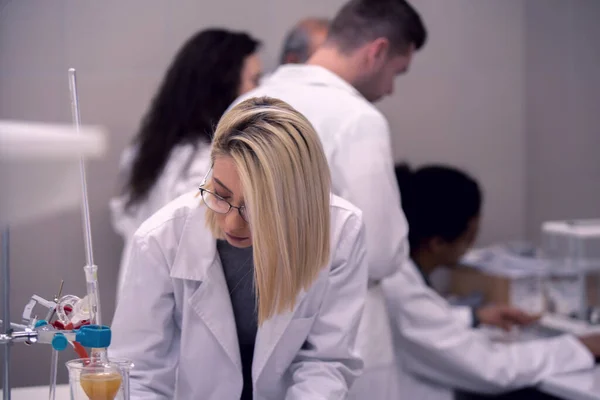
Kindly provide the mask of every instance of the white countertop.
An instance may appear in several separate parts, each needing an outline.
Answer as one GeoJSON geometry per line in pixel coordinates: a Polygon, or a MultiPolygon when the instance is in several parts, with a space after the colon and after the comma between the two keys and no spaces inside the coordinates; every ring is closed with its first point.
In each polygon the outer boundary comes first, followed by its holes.
{"type": "MultiPolygon", "coordinates": [[[[538,386],[539,390],[545,393],[571,400],[600,400],[600,366],[597,366],[592,370],[583,371],[576,373],[555,376],[547,379],[538,386]]],[[[12,400],[30,400],[47,398],[48,394],[48,386],[35,386],[37,387],[15,388],[12,391],[12,400]]],[[[58,385],[56,392],[56,400],[70,400],[69,385],[58,385]]]]}
{"type": "MultiPolygon", "coordinates": [[[[571,400],[600,400],[600,366],[596,366],[595,369],[581,372],[556,376],[547,379],[538,386],[539,390],[545,393],[571,400]]],[[[35,386],[37,387],[15,388],[12,391],[12,400],[25,400],[44,399],[48,397],[48,386],[35,386]]],[[[69,385],[58,385],[56,392],[56,400],[70,400],[69,385]]]]}
{"type": "MultiPolygon", "coordinates": [[[[33,386],[29,387],[13,388],[11,392],[11,400],[26,400],[47,399],[49,395],[49,386],[33,386]]],[[[55,398],[57,400],[70,400],[70,392],[68,383],[63,385],[57,385],[56,389],[55,398]]]]}
{"type": "MultiPolygon", "coordinates": [[[[537,388],[541,391],[551,395],[570,400],[600,400],[600,365],[596,365],[593,369],[567,374],[553,376],[544,380],[537,388]]],[[[600,326],[586,327],[579,323],[550,316],[545,316],[541,322],[542,326],[555,330],[565,331],[576,334],[596,333],[600,326]]],[[[43,399],[48,397],[48,387],[43,385],[38,387],[16,388],[12,390],[12,400],[24,400],[43,399]]],[[[526,340],[547,335],[543,331],[536,329],[529,331],[522,331],[516,336],[510,340],[526,340]]],[[[57,385],[56,400],[70,400],[69,385],[57,385]]],[[[492,338],[500,331],[494,329],[490,330],[484,328],[492,338]]]]}
{"type": "Polygon", "coordinates": [[[600,365],[597,365],[594,369],[575,373],[553,376],[543,381],[538,387],[540,391],[559,397],[571,400],[600,400],[600,365]]]}

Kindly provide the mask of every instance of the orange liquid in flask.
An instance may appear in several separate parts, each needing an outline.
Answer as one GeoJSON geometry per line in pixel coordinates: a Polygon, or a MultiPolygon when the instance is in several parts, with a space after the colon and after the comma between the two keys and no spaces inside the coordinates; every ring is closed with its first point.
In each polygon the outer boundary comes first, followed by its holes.
{"type": "Polygon", "coordinates": [[[94,373],[82,374],[80,378],[80,383],[85,393],[90,400],[114,400],[120,388],[122,379],[120,374],[113,372],[107,372],[103,373],[94,373]]]}

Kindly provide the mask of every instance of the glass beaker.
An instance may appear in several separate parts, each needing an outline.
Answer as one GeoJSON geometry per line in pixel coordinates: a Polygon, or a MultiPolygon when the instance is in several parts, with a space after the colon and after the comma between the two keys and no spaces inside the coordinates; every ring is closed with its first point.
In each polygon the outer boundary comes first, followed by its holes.
{"type": "Polygon", "coordinates": [[[133,365],[130,361],[117,359],[106,362],[87,358],[72,360],[66,363],[69,373],[69,380],[71,400],[129,400],[129,373],[133,365]]]}

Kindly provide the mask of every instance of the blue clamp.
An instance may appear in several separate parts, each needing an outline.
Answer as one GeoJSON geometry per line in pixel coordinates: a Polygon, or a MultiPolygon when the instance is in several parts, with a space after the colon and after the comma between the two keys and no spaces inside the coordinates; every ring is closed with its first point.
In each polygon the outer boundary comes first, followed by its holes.
{"type": "Polygon", "coordinates": [[[68,341],[66,337],[61,333],[58,333],[54,335],[54,336],[51,343],[54,350],[61,351],[65,350],[66,349],[68,345],[68,341]]]}
{"type": "Polygon", "coordinates": [[[85,347],[92,348],[106,348],[110,346],[111,340],[111,332],[110,328],[106,326],[94,325],[88,325],[80,328],[76,335],[76,341],[85,347]]]}
{"type": "Polygon", "coordinates": [[[38,329],[36,328],[38,328],[49,324],[48,323],[46,320],[39,320],[35,323],[34,328],[38,329]]]}

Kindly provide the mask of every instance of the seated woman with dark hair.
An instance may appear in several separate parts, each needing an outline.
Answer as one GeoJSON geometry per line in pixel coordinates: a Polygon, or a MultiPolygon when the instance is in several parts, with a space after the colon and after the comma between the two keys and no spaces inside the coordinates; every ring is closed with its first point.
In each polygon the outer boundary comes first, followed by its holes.
{"type": "Polygon", "coordinates": [[[459,263],[460,259],[474,243],[479,227],[482,202],[482,193],[476,181],[459,170],[442,166],[426,166],[413,173],[407,165],[397,165],[395,171],[401,192],[402,204],[409,226],[409,241],[412,259],[419,268],[427,282],[430,274],[439,266],[454,266],[459,263]]]}
{"type": "Polygon", "coordinates": [[[536,318],[511,307],[501,306],[488,306],[473,310],[468,307],[453,307],[429,286],[428,275],[439,266],[455,266],[474,242],[479,228],[482,205],[482,193],[476,181],[465,173],[453,168],[444,166],[427,166],[413,172],[406,166],[396,166],[396,175],[402,195],[402,204],[408,223],[411,262],[404,266],[399,272],[382,282],[390,316],[399,367],[400,386],[409,399],[451,399],[453,388],[486,394],[496,394],[535,385],[548,376],[594,367],[594,355],[600,352],[599,337],[579,338],[569,335],[540,339],[527,342],[503,343],[494,342],[482,332],[474,328],[480,323],[508,329],[515,325],[532,323],[536,318]]]}

